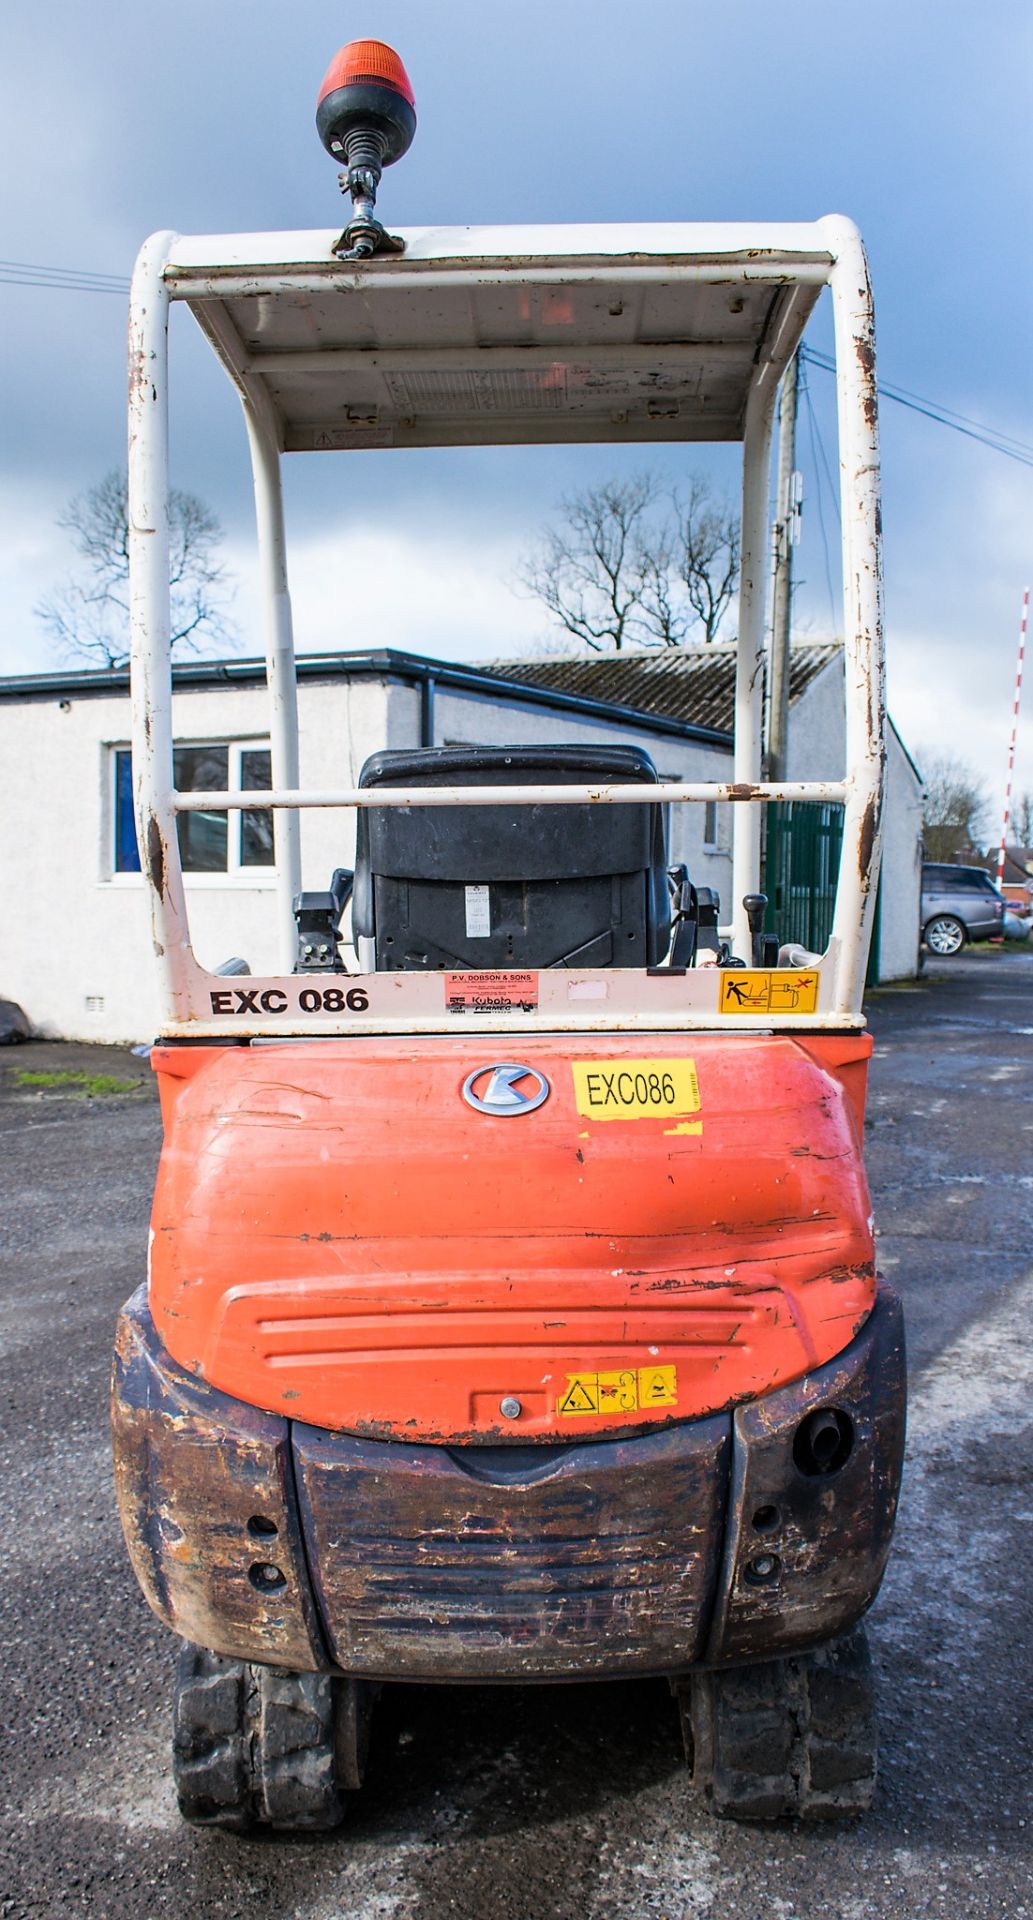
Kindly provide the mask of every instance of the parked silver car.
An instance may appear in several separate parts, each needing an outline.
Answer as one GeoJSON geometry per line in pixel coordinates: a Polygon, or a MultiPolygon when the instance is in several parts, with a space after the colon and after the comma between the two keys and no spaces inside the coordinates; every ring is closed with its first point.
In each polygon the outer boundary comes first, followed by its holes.
{"type": "Polygon", "coordinates": [[[1004,900],[988,873],[980,867],[925,863],[923,867],[920,911],[922,939],[932,953],[943,956],[957,953],[967,941],[1001,935],[1005,910],[1004,900]]]}

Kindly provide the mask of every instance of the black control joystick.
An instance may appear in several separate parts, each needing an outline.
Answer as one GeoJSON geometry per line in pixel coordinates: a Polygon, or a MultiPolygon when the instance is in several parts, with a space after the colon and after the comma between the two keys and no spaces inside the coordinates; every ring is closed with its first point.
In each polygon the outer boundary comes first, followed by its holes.
{"type": "Polygon", "coordinates": [[[743,896],[743,906],[746,913],[751,940],[751,952],[752,964],[756,969],[766,965],[765,949],[764,920],[769,898],[763,893],[750,894],[743,896]]]}

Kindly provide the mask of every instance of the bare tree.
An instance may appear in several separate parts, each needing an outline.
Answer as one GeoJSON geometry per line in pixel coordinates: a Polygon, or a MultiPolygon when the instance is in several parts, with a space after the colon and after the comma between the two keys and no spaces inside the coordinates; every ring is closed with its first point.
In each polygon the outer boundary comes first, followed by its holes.
{"type": "Polygon", "coordinates": [[[641,645],[681,646],[687,639],[691,616],[679,570],[676,531],[669,520],[651,525],[637,542],[634,563],[638,595],[633,637],[641,645]]]}
{"type": "MultiPolygon", "coordinates": [[[[59,654],[67,660],[84,660],[110,667],[122,666],[129,657],[129,549],[127,479],[125,473],[115,470],[71,501],[57,522],[70,533],[81,564],[35,610],[59,654]]],[[[205,640],[223,643],[233,636],[221,606],[227,571],[215,554],[223,533],[218,519],[197,496],[173,488],[169,496],[170,526],[171,643],[173,650],[198,651],[205,640]]]]}
{"type": "Polygon", "coordinates": [[[927,761],[924,781],[923,840],[926,858],[933,861],[950,862],[957,860],[959,855],[977,845],[985,829],[988,800],[985,784],[970,768],[953,756],[937,755],[927,761]]]}
{"type": "Polygon", "coordinates": [[[740,566],[740,520],[727,501],[715,495],[706,476],[693,475],[684,492],[676,489],[671,498],[677,534],[678,569],[691,609],[702,626],[704,642],[712,643],[738,586],[740,566]]]}
{"type": "Polygon", "coordinates": [[[1012,822],[1012,838],[1011,843],[1027,849],[1033,848],[1033,792],[1027,790],[1018,796],[1014,806],[1012,822]]]}
{"type": "Polygon", "coordinates": [[[518,577],[524,588],[539,599],[567,634],[596,650],[622,650],[630,644],[667,647],[685,645],[700,628],[703,641],[712,642],[736,591],[739,571],[739,528],[733,509],[714,495],[705,476],[692,476],[684,489],[663,490],[655,476],[647,474],[623,481],[614,480],[567,497],[560,504],[561,524],[544,529],[536,547],[521,565],[518,577]]]}
{"type": "Polygon", "coordinates": [[[568,633],[598,651],[610,646],[619,652],[632,637],[641,615],[643,591],[640,555],[644,519],[658,496],[655,483],[649,475],[626,481],[611,481],[568,497],[561,502],[562,525],[544,530],[537,549],[523,561],[518,577],[529,592],[541,600],[551,614],[568,633]]]}

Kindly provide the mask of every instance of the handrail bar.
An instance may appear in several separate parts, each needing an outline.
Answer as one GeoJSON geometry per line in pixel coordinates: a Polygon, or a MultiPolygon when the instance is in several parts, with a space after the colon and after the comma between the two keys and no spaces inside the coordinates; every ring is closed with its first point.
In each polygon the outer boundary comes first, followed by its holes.
{"type": "Polygon", "coordinates": [[[329,808],[503,806],[524,805],[643,804],[716,801],[764,803],[782,801],[845,802],[853,790],[850,779],[835,782],[727,783],[647,783],[604,785],[503,786],[375,787],[333,789],[173,791],[167,798],[173,812],[329,808]]]}

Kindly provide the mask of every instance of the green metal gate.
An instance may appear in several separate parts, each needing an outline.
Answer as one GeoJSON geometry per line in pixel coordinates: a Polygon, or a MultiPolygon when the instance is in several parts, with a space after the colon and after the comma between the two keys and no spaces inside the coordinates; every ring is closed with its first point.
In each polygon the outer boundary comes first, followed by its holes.
{"type": "Polygon", "coordinates": [[[767,811],[767,838],[765,868],[765,888],[769,901],[766,923],[767,931],[776,935],[780,945],[787,942],[798,943],[814,954],[825,952],[831,931],[843,836],[843,805],[836,803],[817,804],[797,801],[772,804],[767,811]]]}

